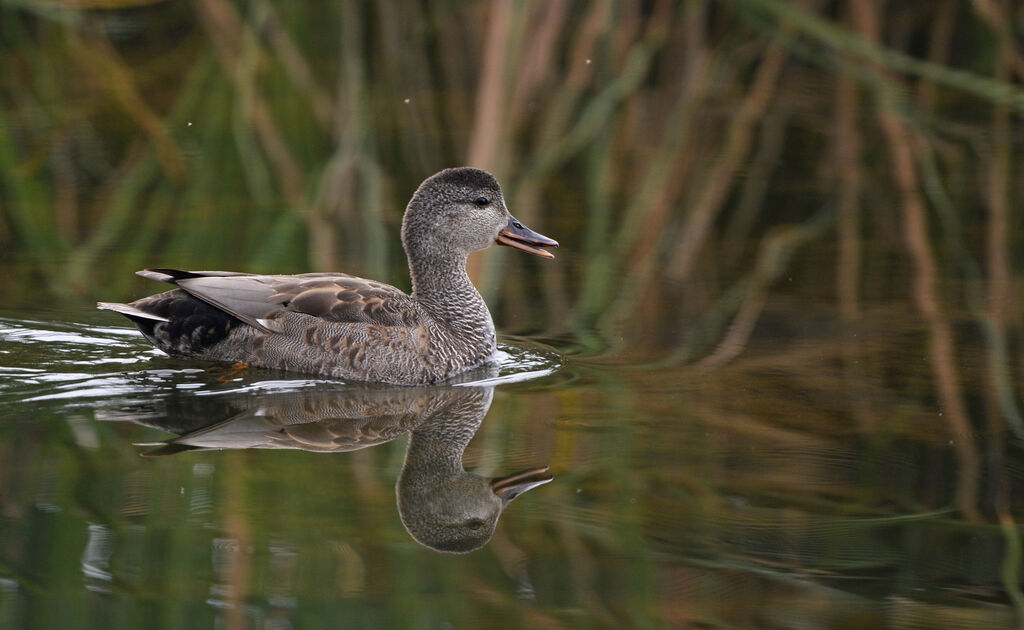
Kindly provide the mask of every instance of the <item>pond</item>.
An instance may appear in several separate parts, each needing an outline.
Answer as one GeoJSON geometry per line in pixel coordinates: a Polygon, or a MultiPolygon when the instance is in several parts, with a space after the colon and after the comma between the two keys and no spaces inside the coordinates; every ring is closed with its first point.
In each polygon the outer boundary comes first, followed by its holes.
{"type": "MultiPolygon", "coordinates": [[[[159,618],[166,627],[316,627],[327,618],[379,627],[679,625],[848,628],[961,621],[963,627],[1013,627],[1006,580],[1021,568],[1013,527],[993,521],[1002,509],[1019,514],[1024,467],[1019,448],[995,455],[1005,435],[946,435],[941,417],[924,417],[864,366],[878,360],[878,339],[786,338],[782,350],[717,370],[623,363],[574,353],[557,340],[502,339],[499,365],[456,384],[425,388],[362,386],[277,372],[174,360],[164,356],[110,314],[74,309],[0,318],[0,445],[3,465],[3,627],[135,627],[159,618]],[[496,501],[489,481],[524,471],[536,487],[507,503],[496,501]],[[473,517],[457,532],[437,533],[445,511],[473,517]],[[990,518],[972,522],[959,507],[963,500],[990,518]],[[978,457],[975,478],[965,479],[964,452],[978,457]],[[479,548],[466,556],[438,552],[479,548]]],[[[920,330],[885,331],[913,339],[920,330]]]]}
{"type": "Polygon", "coordinates": [[[1020,12],[1012,3],[704,1],[286,3],[268,0],[21,2],[0,5],[0,628],[617,628],[1023,628],[1024,429],[1020,376],[1024,371],[1024,225],[1013,204],[1024,197],[1020,12]],[[95,303],[129,301],[168,288],[133,274],[147,266],[280,273],[342,271],[411,289],[400,237],[404,207],[424,177],[462,163],[493,171],[516,218],[562,244],[551,261],[498,246],[469,257],[469,274],[494,315],[499,351],[494,362],[429,388],[387,386],[165,356],[118,314],[96,310],[95,303]]]}

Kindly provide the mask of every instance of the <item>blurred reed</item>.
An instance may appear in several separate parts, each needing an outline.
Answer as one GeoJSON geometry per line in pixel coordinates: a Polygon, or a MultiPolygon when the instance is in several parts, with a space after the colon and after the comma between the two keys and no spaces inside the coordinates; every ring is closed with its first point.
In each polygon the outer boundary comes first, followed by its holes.
{"type": "MultiPolygon", "coordinates": [[[[544,267],[539,295],[514,273],[533,262],[491,251],[472,259],[473,276],[508,321],[530,321],[553,334],[570,331],[591,352],[612,345],[641,354],[683,344],[688,323],[699,322],[735,282],[751,272],[775,228],[812,222],[823,205],[840,220],[806,244],[787,268],[796,275],[785,291],[834,300],[847,319],[856,319],[861,300],[905,299],[901,263],[915,261],[908,228],[894,224],[905,189],[933,167],[941,189],[960,171],[972,172],[951,201],[954,221],[986,230],[986,242],[963,243],[955,257],[925,232],[942,277],[965,273],[964,261],[977,260],[997,338],[1019,329],[1009,253],[1019,242],[1007,204],[1020,190],[1011,167],[1024,91],[1017,86],[1023,66],[1009,8],[998,2],[938,2],[914,10],[894,4],[760,0],[633,3],[415,3],[341,4],[312,9],[273,3],[3,2],[0,163],[3,167],[2,244],[7,256],[30,256],[33,279],[3,278],[9,303],[29,303],[42,285],[50,295],[96,297],[96,285],[127,297],[126,268],[143,264],[183,264],[290,270],[340,268],[403,282],[397,230],[403,202],[421,178],[444,166],[467,163],[490,169],[502,180],[515,213],[565,241],[565,260],[544,267]],[[884,157],[886,129],[872,111],[906,131],[906,164],[884,157]],[[815,273],[799,274],[811,259],[830,259],[837,272],[830,287],[815,273]],[[855,25],[856,13],[873,12],[880,32],[868,37],[855,25]],[[866,255],[891,260],[896,279],[864,267],[866,255]]],[[[935,298],[954,311],[962,305],[952,291],[935,298]]],[[[926,215],[940,212],[927,193],[919,210],[926,215]]],[[[738,302],[725,315],[739,317],[738,302]]]]}

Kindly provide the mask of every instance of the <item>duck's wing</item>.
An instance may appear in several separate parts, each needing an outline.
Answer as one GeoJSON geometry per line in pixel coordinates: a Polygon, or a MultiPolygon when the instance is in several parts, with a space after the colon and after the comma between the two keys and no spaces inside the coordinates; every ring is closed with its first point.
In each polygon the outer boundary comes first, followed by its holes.
{"type": "Polygon", "coordinates": [[[316,273],[293,275],[262,275],[215,271],[184,271],[172,269],[147,269],[137,273],[142,276],[176,285],[191,295],[263,331],[280,332],[279,318],[289,312],[302,313],[327,321],[342,323],[364,323],[388,326],[416,326],[419,322],[419,310],[410,296],[390,285],[341,273],[316,273]]]}

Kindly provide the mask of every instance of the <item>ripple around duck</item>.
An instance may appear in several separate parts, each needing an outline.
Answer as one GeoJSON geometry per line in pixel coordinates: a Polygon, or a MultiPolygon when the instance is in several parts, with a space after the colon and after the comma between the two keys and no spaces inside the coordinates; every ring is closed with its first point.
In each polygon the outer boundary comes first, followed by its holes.
{"type": "Polygon", "coordinates": [[[490,370],[483,374],[477,374],[475,370],[469,374],[469,378],[453,384],[462,386],[469,385],[492,386],[511,383],[518,383],[535,380],[553,374],[562,367],[561,356],[552,348],[530,340],[521,338],[512,338],[499,342],[495,357],[497,374],[490,370]]]}
{"type": "MultiPolygon", "coordinates": [[[[298,374],[258,369],[233,372],[222,364],[180,360],[168,357],[148,344],[134,328],[90,325],[73,322],[52,322],[0,317],[0,403],[31,403],[58,402],[65,406],[135,406],[188,391],[198,396],[244,395],[254,393],[277,393],[346,386],[344,382],[298,374]]],[[[499,343],[494,364],[468,373],[450,384],[492,386],[538,380],[560,371],[563,367],[561,357],[554,349],[529,339],[509,338],[499,343]]]]}

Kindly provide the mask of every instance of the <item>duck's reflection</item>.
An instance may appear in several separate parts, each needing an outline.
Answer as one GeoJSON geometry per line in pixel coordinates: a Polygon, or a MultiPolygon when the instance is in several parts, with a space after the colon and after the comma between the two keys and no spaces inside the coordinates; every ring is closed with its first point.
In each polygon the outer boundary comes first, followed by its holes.
{"type": "Polygon", "coordinates": [[[143,455],[158,456],[200,449],[298,449],[317,452],[345,452],[385,443],[411,432],[403,466],[395,487],[399,513],[406,530],[418,542],[437,551],[468,552],[483,546],[491,537],[503,508],[517,496],[552,479],[544,466],[493,480],[464,470],[461,456],[490,408],[494,387],[469,386],[405,387],[356,386],[332,391],[269,394],[243,399],[252,405],[225,420],[201,427],[182,424],[183,418],[161,420],[147,419],[140,422],[181,435],[158,445],[143,455]]]}

